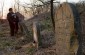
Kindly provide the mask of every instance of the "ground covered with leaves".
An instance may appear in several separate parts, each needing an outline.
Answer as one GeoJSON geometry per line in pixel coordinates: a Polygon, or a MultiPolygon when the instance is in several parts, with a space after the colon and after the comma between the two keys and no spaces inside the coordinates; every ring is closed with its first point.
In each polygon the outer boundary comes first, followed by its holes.
{"type": "Polygon", "coordinates": [[[55,40],[54,39],[56,38],[53,37],[54,35],[52,24],[50,19],[48,18],[46,19],[38,20],[41,26],[40,29],[41,33],[40,31],[42,39],[42,47],[39,47],[38,49],[33,45],[34,43],[33,42],[33,38],[29,43],[29,39],[32,38],[33,36],[32,26],[32,22],[30,20],[28,23],[24,23],[26,24],[30,35],[29,36],[30,38],[27,38],[25,34],[22,34],[21,30],[20,32],[20,28],[18,34],[16,36],[12,37],[10,35],[10,30],[9,25],[7,21],[3,23],[0,24],[0,55],[56,55],[55,50],[55,40]]]}

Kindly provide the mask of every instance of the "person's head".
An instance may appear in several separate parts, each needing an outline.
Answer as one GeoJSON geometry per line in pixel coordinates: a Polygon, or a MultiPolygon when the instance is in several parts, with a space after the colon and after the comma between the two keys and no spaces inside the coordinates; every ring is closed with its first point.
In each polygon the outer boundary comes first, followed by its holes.
{"type": "Polygon", "coordinates": [[[13,9],[11,8],[9,8],[9,12],[13,12],[13,9]]]}

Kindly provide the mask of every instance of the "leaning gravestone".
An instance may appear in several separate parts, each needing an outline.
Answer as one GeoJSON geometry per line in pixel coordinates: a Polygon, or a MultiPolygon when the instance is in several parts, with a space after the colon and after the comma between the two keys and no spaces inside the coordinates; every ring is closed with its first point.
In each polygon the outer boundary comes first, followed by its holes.
{"type": "Polygon", "coordinates": [[[40,34],[40,30],[39,23],[38,24],[35,20],[35,22],[33,22],[33,35],[35,44],[38,50],[39,46],[41,46],[41,40],[40,36],[41,38],[40,34]]]}
{"type": "Polygon", "coordinates": [[[79,40],[82,38],[79,39],[78,36],[79,38],[81,34],[80,29],[81,31],[80,20],[79,15],[77,10],[76,9],[76,8],[73,4],[69,3],[64,3],[60,5],[57,9],[55,16],[55,30],[56,44],[56,54],[59,55],[76,55],[77,53],[77,51],[81,51],[81,48],[78,49],[78,47],[81,47],[80,41],[79,40]],[[78,40],[79,42],[79,46],[78,44],[78,40]]]}

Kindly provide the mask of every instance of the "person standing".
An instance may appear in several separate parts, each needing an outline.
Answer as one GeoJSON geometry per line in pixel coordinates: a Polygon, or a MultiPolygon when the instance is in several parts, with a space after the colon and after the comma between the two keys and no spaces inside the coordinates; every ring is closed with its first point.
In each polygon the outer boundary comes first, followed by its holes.
{"type": "Polygon", "coordinates": [[[14,36],[18,31],[18,24],[19,20],[18,16],[14,13],[12,8],[9,8],[9,13],[7,15],[7,19],[9,23],[10,28],[10,32],[11,36],[14,36]]]}

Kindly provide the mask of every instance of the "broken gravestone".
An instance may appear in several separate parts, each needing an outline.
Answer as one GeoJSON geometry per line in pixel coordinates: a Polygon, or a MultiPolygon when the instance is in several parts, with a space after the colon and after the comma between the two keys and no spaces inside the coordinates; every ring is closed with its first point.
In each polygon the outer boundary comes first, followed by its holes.
{"type": "Polygon", "coordinates": [[[79,51],[81,50],[81,48],[77,49],[79,48],[77,47],[81,47],[81,44],[79,40],[81,39],[79,39],[81,34],[80,30],[81,30],[80,24],[80,20],[78,12],[76,9],[76,8],[73,4],[69,3],[62,3],[64,4],[59,4],[61,5],[57,8],[55,16],[55,30],[56,44],[56,54],[59,55],[76,55],[78,50],[79,51]]]}
{"type": "Polygon", "coordinates": [[[35,44],[38,49],[39,47],[39,45],[40,47],[42,43],[41,40],[40,31],[39,22],[38,24],[35,20],[35,22],[33,22],[33,35],[35,44]]]}

